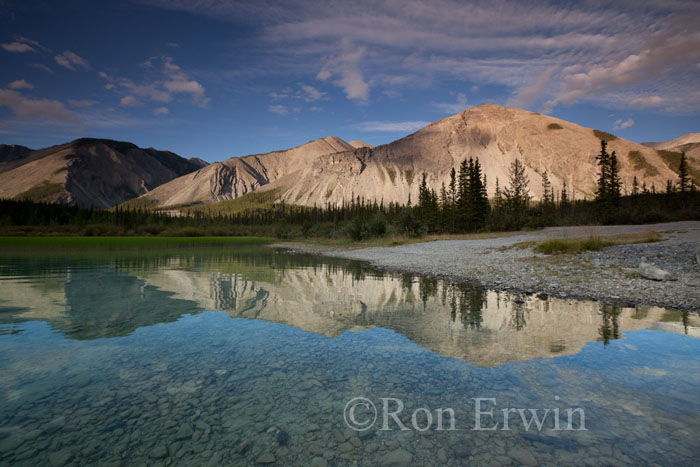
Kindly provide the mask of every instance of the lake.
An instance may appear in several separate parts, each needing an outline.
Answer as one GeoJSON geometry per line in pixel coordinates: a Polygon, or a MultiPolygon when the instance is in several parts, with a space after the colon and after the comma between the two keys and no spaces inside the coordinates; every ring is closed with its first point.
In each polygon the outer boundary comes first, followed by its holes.
{"type": "Polygon", "coordinates": [[[516,296],[418,276],[383,273],[360,263],[244,246],[235,248],[72,255],[45,253],[0,255],[0,462],[5,465],[448,465],[631,464],[695,465],[700,454],[700,318],[695,314],[655,308],[627,308],[542,296],[516,296]]]}

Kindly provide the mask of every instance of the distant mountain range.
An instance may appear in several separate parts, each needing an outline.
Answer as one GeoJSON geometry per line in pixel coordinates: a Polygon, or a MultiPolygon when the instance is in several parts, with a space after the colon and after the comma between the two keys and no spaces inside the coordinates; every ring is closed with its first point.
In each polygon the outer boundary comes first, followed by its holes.
{"type": "Polygon", "coordinates": [[[130,143],[86,138],[40,150],[32,150],[19,146],[0,146],[0,198],[13,198],[52,202],[89,207],[108,208],[147,193],[151,190],[171,180],[204,167],[206,162],[196,159],[185,159],[171,152],[152,149],[142,149],[130,143]]]}
{"type": "Polygon", "coordinates": [[[600,149],[600,138],[608,140],[609,152],[617,151],[623,185],[630,190],[634,178],[660,190],[665,189],[667,180],[676,180],[681,151],[686,151],[693,178],[700,185],[700,133],[688,134],[670,142],[639,144],[555,118],[518,109],[486,104],[465,110],[456,115],[437,121],[410,135],[391,143],[375,147],[360,141],[346,142],[334,136],[318,139],[292,149],[233,158],[211,164],[196,159],[185,159],[170,152],[139,148],[132,144],[105,140],[83,139],[59,146],[35,151],[19,146],[0,146],[0,197],[26,198],[87,206],[108,207],[130,200],[127,205],[154,208],[175,208],[231,200],[256,191],[272,191],[275,197],[290,204],[313,205],[337,204],[362,195],[367,200],[406,203],[410,194],[416,201],[421,174],[426,172],[429,186],[439,191],[442,183],[448,184],[451,168],[457,169],[464,158],[478,157],[487,176],[489,193],[493,195],[497,178],[501,187],[507,186],[509,165],[517,158],[525,164],[532,196],[536,199],[542,196],[541,175],[546,169],[556,193],[566,184],[569,194],[578,198],[591,198],[595,192],[597,168],[595,158],[600,149]]]}

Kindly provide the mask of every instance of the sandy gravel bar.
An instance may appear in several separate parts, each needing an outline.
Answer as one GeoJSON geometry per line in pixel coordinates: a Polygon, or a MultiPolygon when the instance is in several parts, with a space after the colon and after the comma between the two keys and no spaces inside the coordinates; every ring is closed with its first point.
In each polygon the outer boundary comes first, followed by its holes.
{"type": "Polygon", "coordinates": [[[518,293],[543,293],[560,297],[598,300],[614,305],[662,306],[668,308],[700,312],[700,269],[696,257],[696,249],[700,241],[700,220],[662,224],[611,226],[555,227],[496,238],[472,240],[445,240],[390,247],[377,247],[351,250],[295,244],[275,244],[292,252],[309,252],[335,257],[366,261],[375,267],[390,271],[428,275],[450,280],[471,282],[494,290],[507,290],[518,293]],[[611,246],[596,252],[560,255],[545,255],[534,252],[532,248],[514,248],[515,243],[560,238],[570,238],[644,233],[650,231],[660,232],[664,240],[656,243],[611,246]],[[659,282],[640,277],[636,269],[642,259],[676,275],[677,280],[659,282]]]}

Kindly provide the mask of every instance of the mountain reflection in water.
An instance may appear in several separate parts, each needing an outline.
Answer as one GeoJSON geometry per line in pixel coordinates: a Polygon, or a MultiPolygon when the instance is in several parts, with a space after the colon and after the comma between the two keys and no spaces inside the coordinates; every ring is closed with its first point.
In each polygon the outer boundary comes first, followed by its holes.
{"type": "Polygon", "coordinates": [[[306,255],[287,255],[264,248],[255,248],[170,254],[133,254],[74,258],[69,256],[27,257],[0,257],[0,282],[3,292],[0,302],[0,333],[21,333],[21,322],[41,320],[49,322],[53,329],[72,339],[83,340],[130,335],[139,327],[176,321],[182,316],[208,310],[225,311],[232,318],[256,319],[285,324],[330,337],[374,327],[392,329],[431,351],[481,366],[499,366],[509,362],[577,354],[588,342],[622,339],[624,331],[651,329],[700,337],[700,320],[697,315],[652,307],[620,308],[593,302],[529,296],[523,301],[508,293],[490,291],[423,277],[383,273],[357,262],[327,259],[306,255]]]}

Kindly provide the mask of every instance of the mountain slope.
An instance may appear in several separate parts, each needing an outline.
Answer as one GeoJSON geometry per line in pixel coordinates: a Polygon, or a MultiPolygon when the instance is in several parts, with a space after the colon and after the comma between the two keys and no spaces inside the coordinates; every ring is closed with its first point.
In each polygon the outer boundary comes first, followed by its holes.
{"type": "Polygon", "coordinates": [[[673,140],[674,141],[650,143],[642,143],[643,145],[655,148],[661,157],[666,161],[667,165],[676,172],[679,172],[681,154],[685,153],[687,158],[689,173],[697,185],[700,185],[700,133],[689,133],[673,140]]]}
{"type": "Polygon", "coordinates": [[[130,143],[84,138],[62,145],[25,153],[20,158],[0,164],[0,198],[18,198],[61,203],[89,207],[108,208],[145,193],[174,178],[201,168],[201,163],[185,159],[171,152],[152,149],[142,149],[130,143]]]}
{"type": "Polygon", "coordinates": [[[410,195],[416,201],[422,172],[428,173],[428,185],[439,192],[442,183],[448,184],[450,169],[457,169],[464,158],[478,157],[488,180],[489,194],[494,195],[496,178],[502,189],[507,183],[509,166],[517,157],[525,164],[530,183],[530,192],[537,199],[542,197],[541,175],[546,169],[555,191],[560,192],[565,182],[570,197],[589,198],[594,196],[597,174],[595,155],[600,151],[600,135],[609,139],[609,152],[616,151],[620,162],[622,182],[630,188],[634,177],[660,190],[668,179],[676,180],[677,176],[656,150],[562,120],[517,109],[488,104],[475,107],[433,123],[415,133],[390,144],[319,157],[311,166],[267,186],[263,190],[284,187],[282,198],[285,202],[308,205],[341,202],[357,196],[372,199],[405,203],[410,195]]]}
{"type": "Polygon", "coordinates": [[[223,162],[217,162],[169,182],[141,197],[128,203],[126,206],[156,207],[189,205],[214,202],[233,199],[296,172],[302,167],[309,167],[314,160],[323,155],[354,150],[352,146],[339,138],[331,136],[326,138],[315,140],[292,149],[264,154],[230,158],[223,162]]]}
{"type": "Polygon", "coordinates": [[[683,145],[695,143],[700,143],[700,133],[690,133],[682,136],[672,141],[662,142],[651,142],[641,143],[642,145],[650,147],[656,149],[673,149],[679,147],[683,145]]]}
{"type": "Polygon", "coordinates": [[[0,164],[18,159],[24,155],[32,150],[28,148],[20,145],[10,145],[0,144],[0,164]]]}
{"type": "MultiPolygon", "coordinates": [[[[428,186],[439,192],[442,184],[449,184],[450,169],[458,170],[464,158],[478,157],[488,180],[489,195],[493,196],[497,179],[501,188],[507,186],[509,165],[518,157],[524,164],[530,181],[530,192],[536,200],[542,197],[541,175],[546,170],[557,195],[566,183],[569,197],[592,198],[596,190],[597,168],[595,156],[600,150],[600,138],[609,139],[608,150],[617,152],[622,182],[629,191],[635,177],[650,188],[664,189],[667,180],[677,181],[678,153],[658,150],[558,119],[518,109],[488,104],[468,109],[456,115],[437,121],[406,137],[388,144],[375,147],[356,141],[347,143],[335,137],[319,139],[290,150],[229,159],[176,179],[129,203],[133,206],[164,207],[202,204],[234,199],[252,191],[274,191],[277,198],[291,204],[312,205],[338,204],[360,196],[367,200],[406,203],[410,195],[416,201],[422,172],[428,173],[428,186]]],[[[700,173],[700,161],[689,157],[692,174],[700,173]]]]}

